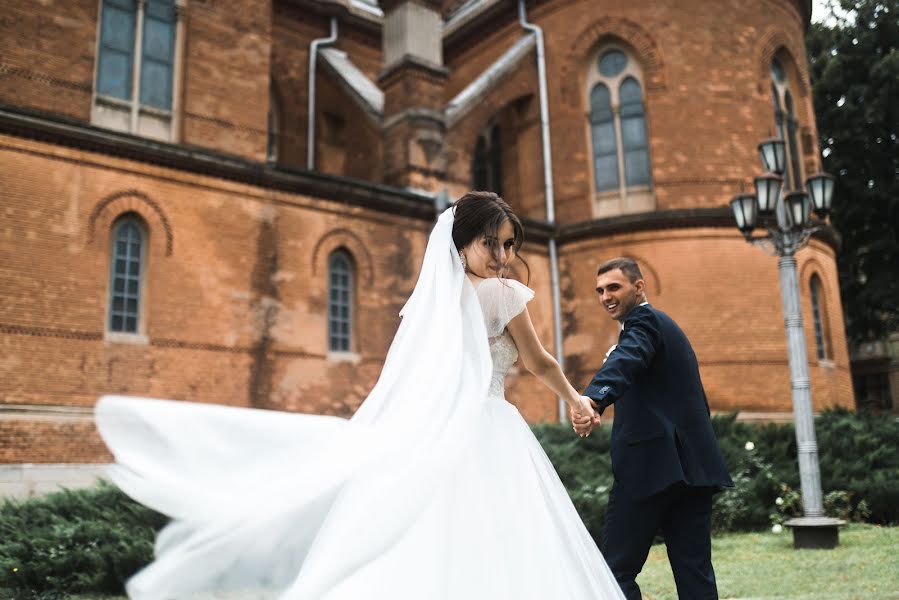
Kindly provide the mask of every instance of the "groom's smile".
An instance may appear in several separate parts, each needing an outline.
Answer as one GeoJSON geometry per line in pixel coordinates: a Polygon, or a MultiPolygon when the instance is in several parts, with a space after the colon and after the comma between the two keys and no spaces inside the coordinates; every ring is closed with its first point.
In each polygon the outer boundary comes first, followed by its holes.
{"type": "Polygon", "coordinates": [[[597,276],[596,290],[601,304],[614,320],[621,320],[629,313],[631,309],[639,303],[645,301],[644,290],[644,283],[642,279],[638,279],[632,282],[620,269],[614,269],[597,276]]]}

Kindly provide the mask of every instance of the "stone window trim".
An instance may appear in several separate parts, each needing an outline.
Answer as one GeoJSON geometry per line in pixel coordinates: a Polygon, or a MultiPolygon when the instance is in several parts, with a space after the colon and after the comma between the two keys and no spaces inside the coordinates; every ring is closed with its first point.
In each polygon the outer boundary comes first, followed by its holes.
{"type": "Polygon", "coordinates": [[[188,0],[173,0],[174,18],[174,34],[170,109],[164,109],[140,103],[142,48],[142,38],[149,0],[135,0],[136,14],[133,38],[130,99],[126,100],[99,93],[104,8],[109,0],[98,0],[96,40],[91,108],[91,124],[102,127],[170,143],[181,142],[181,126],[183,115],[182,98],[185,52],[186,21],[188,0]]]}
{"type": "Polygon", "coordinates": [[[146,332],[147,314],[147,279],[148,252],[150,233],[147,223],[140,214],[130,211],[119,215],[111,225],[108,250],[107,288],[104,315],[104,340],[113,343],[148,345],[149,339],[146,332]],[[130,233],[136,233],[140,245],[138,254],[121,256],[117,249],[118,244],[124,241],[119,239],[125,228],[130,228],[130,233]],[[114,320],[124,321],[127,315],[136,320],[136,325],[132,328],[121,323],[115,325],[114,320]],[[122,261],[129,272],[118,272],[117,263],[122,261]],[[127,305],[128,299],[133,299],[136,304],[135,310],[130,310],[127,305]],[[115,311],[114,304],[117,299],[121,300],[122,309],[115,311]],[[135,274],[129,271],[135,262],[139,271],[135,274]],[[129,287],[133,283],[137,285],[129,287]]]}
{"type": "Polygon", "coordinates": [[[361,356],[358,352],[329,351],[326,357],[328,362],[335,363],[348,363],[352,365],[357,365],[361,363],[361,356]]]}
{"type": "Polygon", "coordinates": [[[654,211],[656,205],[652,181],[652,155],[650,146],[649,124],[645,77],[639,57],[629,46],[616,40],[612,40],[600,45],[586,64],[585,88],[583,93],[585,110],[584,117],[586,142],[591,162],[588,172],[595,217],[602,218],[637,212],[654,211]],[[628,185],[625,170],[621,112],[620,90],[622,83],[629,79],[635,80],[640,89],[642,102],[646,149],[649,156],[649,183],[628,185]],[[596,151],[593,143],[591,94],[598,84],[604,84],[609,90],[618,161],[618,188],[605,191],[597,191],[597,176],[594,163],[596,151]],[[613,76],[603,76],[599,70],[600,58],[613,49],[623,53],[628,60],[622,70],[613,76]]]}

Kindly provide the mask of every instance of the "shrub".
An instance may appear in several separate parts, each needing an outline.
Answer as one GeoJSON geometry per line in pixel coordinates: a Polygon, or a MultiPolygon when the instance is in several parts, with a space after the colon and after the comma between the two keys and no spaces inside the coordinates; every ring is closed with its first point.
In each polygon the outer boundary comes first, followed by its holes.
{"type": "Polygon", "coordinates": [[[600,542],[608,499],[608,493],[613,482],[610,454],[610,428],[606,427],[595,430],[588,438],[580,438],[573,434],[569,425],[558,425],[543,424],[534,426],[534,432],[557,471],[586,527],[595,541],[600,542]]]}
{"type": "Polygon", "coordinates": [[[899,523],[899,419],[875,414],[867,411],[853,412],[842,408],[824,412],[816,422],[816,431],[821,461],[821,476],[825,492],[829,490],[840,490],[850,492],[850,510],[857,511],[862,501],[871,515],[866,519],[873,523],[886,524],[899,523]]]}
{"type": "Polygon", "coordinates": [[[0,508],[0,588],[16,594],[19,599],[68,597],[62,594],[83,592],[122,593],[124,580],[152,560],[154,533],[165,524],[166,518],[134,502],[110,484],[101,483],[98,487],[86,490],[65,490],[27,501],[6,500],[0,508]]]}
{"type": "MultiPolygon", "coordinates": [[[[824,412],[815,422],[826,514],[838,517],[884,524],[899,524],[899,419],[843,409],[832,409],[824,412]]],[[[713,507],[713,527],[718,531],[759,530],[801,513],[795,431],[792,424],[760,424],[736,422],[736,414],[713,416],[713,424],[726,463],[736,486],[716,495],[713,507]]],[[[610,428],[604,427],[585,439],[574,437],[568,425],[543,425],[534,426],[534,431],[560,475],[589,531],[595,540],[600,540],[608,493],[612,480],[609,454],[610,428]]]]}

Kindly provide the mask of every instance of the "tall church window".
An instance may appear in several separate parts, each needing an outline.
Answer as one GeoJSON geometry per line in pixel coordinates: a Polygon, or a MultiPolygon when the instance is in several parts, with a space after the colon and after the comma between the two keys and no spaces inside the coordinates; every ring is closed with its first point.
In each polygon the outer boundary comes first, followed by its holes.
{"type": "Polygon", "coordinates": [[[772,92],[777,136],[784,141],[787,161],[785,177],[785,182],[788,187],[797,190],[802,189],[802,172],[800,150],[798,142],[798,134],[799,124],[796,116],[790,82],[787,72],[780,58],[776,57],[772,59],[770,70],[772,79],[772,92]]]}
{"type": "Polygon", "coordinates": [[[502,196],[502,152],[500,138],[500,129],[498,124],[491,122],[478,137],[472,160],[472,186],[474,190],[491,191],[502,196]]]}
{"type": "Polygon", "coordinates": [[[269,96],[268,126],[267,147],[267,160],[271,162],[277,162],[279,158],[280,130],[280,107],[277,96],[273,87],[271,86],[269,96]]]}
{"type": "Polygon", "coordinates": [[[336,352],[350,352],[352,336],[353,268],[353,263],[349,254],[343,248],[333,252],[329,258],[328,267],[328,329],[329,351],[336,352]]]}
{"type": "Polygon", "coordinates": [[[817,357],[820,360],[832,359],[832,354],[824,295],[823,285],[819,276],[815,273],[811,278],[809,283],[812,308],[813,325],[814,329],[817,357]]]}
{"type": "Polygon", "coordinates": [[[113,228],[113,242],[110,265],[110,289],[107,327],[110,332],[133,333],[140,333],[141,327],[140,319],[142,282],[144,275],[144,257],[146,242],[144,230],[141,222],[136,216],[130,215],[118,220],[113,228]]]}
{"type": "Polygon", "coordinates": [[[594,196],[599,206],[599,216],[653,209],[651,166],[645,104],[640,65],[627,49],[614,44],[602,47],[590,67],[587,76],[589,140],[591,150],[594,196]]]}

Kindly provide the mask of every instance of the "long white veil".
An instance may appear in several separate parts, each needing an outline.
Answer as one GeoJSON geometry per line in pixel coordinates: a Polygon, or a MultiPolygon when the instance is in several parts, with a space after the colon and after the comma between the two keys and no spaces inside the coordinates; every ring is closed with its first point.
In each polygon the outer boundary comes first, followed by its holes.
{"type": "Polygon", "coordinates": [[[416,287],[401,313],[402,319],[376,386],[351,419],[105,395],[96,406],[97,427],[117,460],[109,475],[127,494],[174,519],[157,537],[156,561],[129,581],[128,592],[135,599],[183,598],[202,591],[267,590],[273,597],[286,592],[292,598],[321,598],[347,578],[399,544],[418,518],[428,509],[435,487],[441,484],[468,443],[487,395],[492,364],[482,312],[474,289],[468,282],[452,241],[453,207],[441,214],[431,234],[416,287]],[[354,543],[363,531],[365,544],[354,543]]]}

